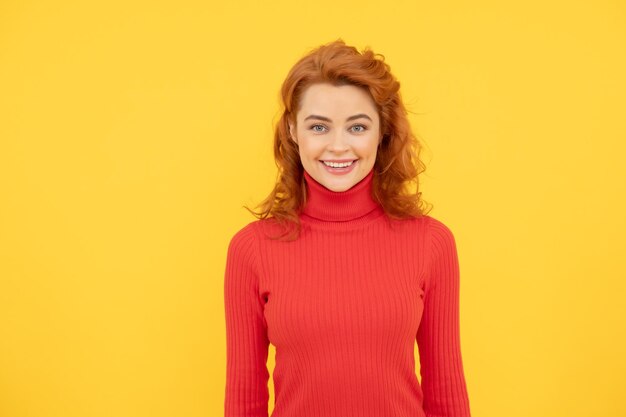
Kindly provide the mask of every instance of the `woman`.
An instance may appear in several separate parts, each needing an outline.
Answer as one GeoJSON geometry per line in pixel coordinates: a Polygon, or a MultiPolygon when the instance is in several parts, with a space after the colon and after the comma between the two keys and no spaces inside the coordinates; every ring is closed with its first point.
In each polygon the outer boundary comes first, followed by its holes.
{"type": "Polygon", "coordinates": [[[443,223],[428,215],[420,192],[410,192],[408,184],[418,185],[417,176],[423,171],[417,138],[411,132],[399,91],[399,85],[382,56],[367,49],[361,52],[340,40],[318,47],[296,63],[281,87],[284,110],[275,130],[274,153],[280,171],[275,188],[255,214],[258,218],[234,234],[228,248],[224,286],[227,350],[227,370],[224,408],[226,417],[267,417],[269,394],[267,361],[269,342],[276,347],[274,378],[275,397],[272,417],[363,417],[471,416],[461,356],[459,322],[459,268],[454,236],[443,223]],[[418,342],[421,384],[415,372],[414,344],[418,342]]]}

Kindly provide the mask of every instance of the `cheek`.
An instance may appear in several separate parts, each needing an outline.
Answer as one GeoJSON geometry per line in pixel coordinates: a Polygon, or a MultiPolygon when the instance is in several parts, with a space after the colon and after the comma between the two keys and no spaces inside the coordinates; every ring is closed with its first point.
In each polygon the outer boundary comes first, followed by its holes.
{"type": "Polygon", "coordinates": [[[369,142],[361,144],[358,145],[354,147],[355,152],[356,152],[363,157],[375,158],[376,156],[377,151],[378,147],[378,142],[376,141],[369,141],[369,142]]]}
{"type": "Polygon", "coordinates": [[[323,151],[323,146],[316,145],[313,141],[308,140],[304,138],[300,140],[299,149],[301,158],[310,159],[317,159],[323,151]]]}

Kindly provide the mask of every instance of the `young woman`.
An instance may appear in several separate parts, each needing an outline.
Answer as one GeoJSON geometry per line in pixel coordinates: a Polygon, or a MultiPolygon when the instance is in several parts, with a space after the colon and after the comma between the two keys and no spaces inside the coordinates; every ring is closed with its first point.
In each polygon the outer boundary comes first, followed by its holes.
{"type": "Polygon", "coordinates": [[[420,192],[410,189],[425,168],[419,158],[420,146],[409,125],[397,82],[383,56],[366,48],[363,53],[339,40],[316,48],[296,63],[281,86],[284,111],[275,131],[274,153],[280,172],[274,189],[255,214],[258,218],[234,234],[228,248],[224,288],[227,350],[226,381],[224,408],[226,417],[267,417],[269,372],[266,366],[269,342],[277,349],[273,377],[275,396],[272,417],[470,417],[470,409],[462,362],[459,325],[459,268],[454,236],[448,227],[428,214],[420,192]],[[418,343],[421,383],[415,373],[414,346],[418,343]]]}

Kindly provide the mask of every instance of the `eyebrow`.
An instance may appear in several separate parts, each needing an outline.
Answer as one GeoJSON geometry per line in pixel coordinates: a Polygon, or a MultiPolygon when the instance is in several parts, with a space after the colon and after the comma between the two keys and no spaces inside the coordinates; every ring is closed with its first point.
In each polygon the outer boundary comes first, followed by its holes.
{"type": "MultiPolygon", "coordinates": [[[[303,120],[305,121],[311,119],[316,119],[328,122],[332,122],[333,121],[329,118],[323,116],[317,115],[309,115],[303,120]]],[[[362,113],[347,117],[346,122],[360,118],[364,118],[368,119],[371,121],[373,120],[366,114],[362,113]]]]}

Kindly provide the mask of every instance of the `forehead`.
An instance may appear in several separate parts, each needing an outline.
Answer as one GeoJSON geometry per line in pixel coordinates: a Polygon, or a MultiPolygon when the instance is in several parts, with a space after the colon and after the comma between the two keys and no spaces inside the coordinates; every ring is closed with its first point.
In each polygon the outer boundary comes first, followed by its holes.
{"type": "Polygon", "coordinates": [[[306,88],[301,97],[299,109],[298,113],[298,117],[305,117],[311,114],[323,115],[330,117],[336,117],[349,116],[355,113],[365,113],[369,115],[373,118],[377,115],[376,105],[370,94],[366,88],[353,85],[340,85],[338,86],[327,83],[317,83],[306,88]]]}

